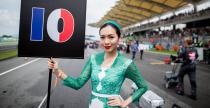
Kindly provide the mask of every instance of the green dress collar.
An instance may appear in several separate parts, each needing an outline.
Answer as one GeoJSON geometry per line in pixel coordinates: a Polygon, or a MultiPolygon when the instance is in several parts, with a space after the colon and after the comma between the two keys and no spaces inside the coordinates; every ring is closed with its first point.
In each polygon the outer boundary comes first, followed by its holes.
{"type": "MultiPolygon", "coordinates": [[[[105,51],[102,52],[96,55],[95,59],[98,66],[101,66],[102,62],[104,61],[105,51]]],[[[114,68],[120,58],[121,56],[120,52],[118,50],[117,52],[118,54],[113,63],[111,66],[111,69],[113,66],[114,68]]]]}

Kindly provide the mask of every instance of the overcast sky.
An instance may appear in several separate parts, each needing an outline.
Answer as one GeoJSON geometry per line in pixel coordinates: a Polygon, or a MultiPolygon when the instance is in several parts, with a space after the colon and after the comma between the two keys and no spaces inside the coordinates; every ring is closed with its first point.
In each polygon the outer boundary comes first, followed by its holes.
{"type": "MultiPolygon", "coordinates": [[[[0,7],[0,36],[4,34],[11,35],[18,35],[19,30],[19,26],[20,8],[20,1],[22,0],[1,0],[0,7]]],[[[117,0],[87,0],[87,4],[86,29],[86,34],[89,35],[98,35],[98,29],[87,26],[88,23],[91,23],[99,21],[101,17],[102,17],[110,10],[112,6],[114,6],[117,0]]]]}
{"type": "MultiPolygon", "coordinates": [[[[19,29],[19,25],[20,7],[20,1],[22,0],[1,0],[0,7],[0,36],[4,35],[2,34],[13,35],[18,35],[19,29]]],[[[87,0],[87,4],[86,29],[86,35],[94,35],[98,37],[98,29],[90,27],[87,24],[96,22],[100,20],[111,8],[112,7],[117,3],[115,2],[120,0],[87,0]]],[[[210,3],[210,0],[206,0],[209,2],[202,5],[198,6],[199,10],[203,8],[209,7],[210,3]]]]}

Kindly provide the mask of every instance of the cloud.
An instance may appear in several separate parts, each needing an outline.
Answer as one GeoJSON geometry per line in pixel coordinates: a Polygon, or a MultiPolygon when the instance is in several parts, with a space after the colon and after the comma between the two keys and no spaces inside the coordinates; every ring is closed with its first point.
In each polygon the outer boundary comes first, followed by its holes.
{"type": "Polygon", "coordinates": [[[89,0],[87,3],[87,21],[90,22],[95,22],[100,20],[100,18],[104,16],[111,8],[111,7],[115,5],[116,0],[89,0]]]}
{"type": "Polygon", "coordinates": [[[0,35],[7,34],[11,34],[9,35],[14,34],[18,34],[19,19],[19,15],[15,14],[17,13],[11,12],[8,10],[4,9],[0,9],[0,32],[1,30],[0,35]]]}
{"type": "MultiPolygon", "coordinates": [[[[19,30],[20,5],[21,1],[20,3],[21,0],[1,0],[0,7],[0,36],[4,34],[18,34],[19,30]]],[[[89,27],[87,24],[97,22],[110,10],[112,6],[114,6],[117,0],[87,0],[87,5],[86,22],[86,34],[89,35],[98,35],[98,29],[96,28],[89,27]]]]}
{"type": "Polygon", "coordinates": [[[7,10],[2,10],[4,9],[0,10],[0,24],[5,27],[10,27],[14,26],[18,24],[18,18],[19,20],[18,16],[13,13],[11,13],[7,10]]]}
{"type": "Polygon", "coordinates": [[[87,12],[86,16],[87,14],[86,19],[86,34],[89,35],[93,35],[98,36],[97,38],[96,36],[96,39],[100,39],[99,38],[98,34],[99,30],[98,28],[94,28],[87,25],[87,24],[92,23],[98,22],[111,8],[112,7],[117,3],[115,2],[120,0],[88,0],[87,3],[87,12]]]}
{"type": "Polygon", "coordinates": [[[14,35],[18,34],[19,30],[19,21],[20,5],[20,0],[3,0],[2,2],[1,0],[0,9],[0,36],[4,34],[8,34],[11,35],[16,34],[14,35]]]}

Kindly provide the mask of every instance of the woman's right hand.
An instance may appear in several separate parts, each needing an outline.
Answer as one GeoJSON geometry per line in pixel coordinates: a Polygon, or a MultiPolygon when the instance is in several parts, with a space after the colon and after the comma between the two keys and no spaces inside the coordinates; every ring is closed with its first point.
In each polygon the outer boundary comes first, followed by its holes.
{"type": "Polygon", "coordinates": [[[58,69],[58,62],[52,58],[48,59],[48,68],[51,69],[52,69],[53,74],[58,78],[63,79],[67,78],[67,76],[62,70],[58,69]]]}
{"type": "Polygon", "coordinates": [[[58,68],[58,62],[52,58],[49,58],[48,61],[48,68],[53,70],[52,71],[57,77],[59,75],[58,68]]]}

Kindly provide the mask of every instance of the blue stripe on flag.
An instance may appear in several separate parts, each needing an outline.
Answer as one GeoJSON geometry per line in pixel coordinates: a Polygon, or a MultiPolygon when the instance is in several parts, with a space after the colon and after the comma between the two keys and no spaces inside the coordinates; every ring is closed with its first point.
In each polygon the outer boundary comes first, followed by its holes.
{"type": "Polygon", "coordinates": [[[44,21],[44,8],[33,7],[32,10],[32,20],[31,25],[32,23],[31,28],[31,41],[42,41],[43,39],[43,29],[44,23],[43,25],[44,21]]]}

